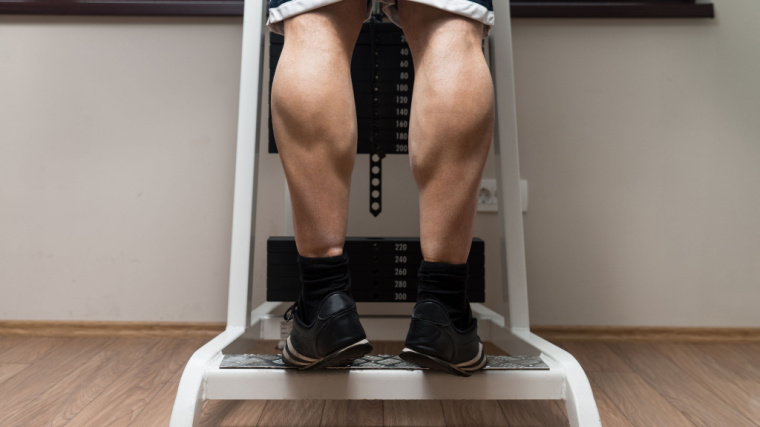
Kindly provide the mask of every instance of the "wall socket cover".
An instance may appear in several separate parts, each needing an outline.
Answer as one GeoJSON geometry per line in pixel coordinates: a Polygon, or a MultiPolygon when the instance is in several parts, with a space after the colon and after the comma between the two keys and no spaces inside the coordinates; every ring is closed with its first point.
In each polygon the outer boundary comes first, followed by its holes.
{"type": "MultiPolygon", "coordinates": [[[[498,193],[495,179],[483,179],[478,193],[478,203],[477,210],[480,212],[497,212],[498,208],[498,193]]],[[[521,207],[523,213],[527,212],[528,204],[528,184],[526,180],[522,179],[520,181],[520,189],[521,207]]]]}
{"type": "Polygon", "coordinates": [[[483,212],[496,212],[498,199],[497,196],[496,179],[482,179],[478,195],[478,211],[483,212]]]}

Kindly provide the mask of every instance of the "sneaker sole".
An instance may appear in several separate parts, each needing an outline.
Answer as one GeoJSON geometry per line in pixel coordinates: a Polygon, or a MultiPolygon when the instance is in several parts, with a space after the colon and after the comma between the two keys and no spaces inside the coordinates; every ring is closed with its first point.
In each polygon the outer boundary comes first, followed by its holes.
{"type": "Polygon", "coordinates": [[[350,364],[356,359],[363,357],[372,351],[373,347],[366,338],[355,343],[345,347],[322,358],[317,359],[304,356],[294,350],[290,341],[289,336],[282,354],[282,359],[287,365],[295,367],[301,370],[308,370],[331,367],[346,366],[350,364]]]}
{"type": "Polygon", "coordinates": [[[485,366],[486,362],[486,357],[481,343],[477,356],[469,361],[456,364],[448,362],[437,357],[418,352],[409,348],[404,348],[398,357],[408,362],[416,364],[422,367],[459,376],[468,377],[485,366]]]}

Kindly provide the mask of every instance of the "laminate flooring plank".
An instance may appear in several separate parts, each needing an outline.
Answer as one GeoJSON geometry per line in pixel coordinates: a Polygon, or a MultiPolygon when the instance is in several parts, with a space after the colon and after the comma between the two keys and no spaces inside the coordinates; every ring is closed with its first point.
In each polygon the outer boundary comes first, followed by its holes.
{"type": "Polygon", "coordinates": [[[558,408],[555,402],[550,400],[501,400],[499,403],[508,422],[510,427],[563,427],[570,425],[564,412],[558,408]]]}
{"type": "Polygon", "coordinates": [[[565,402],[562,400],[555,400],[551,401],[554,402],[558,409],[562,414],[563,417],[567,419],[567,411],[565,406],[565,402]]]}
{"type": "Polygon", "coordinates": [[[632,427],[634,426],[629,420],[621,411],[615,402],[605,393],[600,390],[597,394],[595,391],[595,399],[602,423],[603,426],[614,427],[632,427]]]}
{"type": "Polygon", "coordinates": [[[205,402],[201,416],[200,423],[200,427],[254,427],[258,424],[267,401],[263,400],[216,400],[205,402]]]}
{"type": "Polygon", "coordinates": [[[585,371],[602,372],[633,372],[630,367],[607,346],[604,342],[590,341],[562,341],[560,346],[573,355],[585,371]]]}
{"type": "Polygon", "coordinates": [[[383,401],[377,400],[327,400],[325,404],[322,416],[321,423],[322,427],[383,427],[383,401]]]}
{"type": "MultiPolygon", "coordinates": [[[[633,427],[633,425],[621,411],[617,406],[599,387],[595,387],[592,382],[592,385],[594,396],[603,426],[608,427],[633,427]]],[[[562,412],[567,417],[564,401],[555,401],[562,412]]]]}
{"type": "Polygon", "coordinates": [[[635,373],[597,372],[590,372],[589,376],[593,387],[602,390],[619,409],[626,419],[637,427],[663,426],[674,427],[691,427],[695,425],[690,421],[664,397],[645,381],[635,373]]]}
{"type": "Polygon", "coordinates": [[[760,353],[760,344],[733,344],[731,346],[732,350],[737,352],[746,358],[749,364],[754,375],[760,374],[760,353]]]}
{"type": "Polygon", "coordinates": [[[260,427],[317,427],[320,425],[325,404],[325,400],[267,400],[257,426],[260,427]]]}
{"type": "Polygon", "coordinates": [[[708,356],[717,364],[741,377],[745,377],[754,381],[760,383],[760,351],[756,355],[751,352],[752,345],[742,344],[717,343],[711,344],[700,344],[691,344],[697,351],[708,356]]]}
{"type": "Polygon", "coordinates": [[[0,383],[15,375],[32,364],[20,364],[0,363],[0,383]]]}
{"type": "MultiPolygon", "coordinates": [[[[566,340],[555,343],[573,355],[586,372],[618,372],[629,373],[633,372],[629,366],[613,352],[604,342],[596,341],[578,341],[566,340]]],[[[610,426],[633,427],[631,423],[609,397],[599,388],[592,385],[592,389],[603,426],[610,426]]],[[[567,417],[564,401],[555,401],[565,417],[567,417]]]]}
{"type": "Polygon", "coordinates": [[[645,343],[615,343],[608,346],[627,363],[636,373],[653,387],[675,407],[681,411],[694,425],[707,427],[722,426],[752,426],[753,424],[748,418],[724,403],[721,399],[685,370],[673,362],[661,351],[662,345],[645,343]]]}
{"type": "MultiPolygon", "coordinates": [[[[176,371],[170,380],[168,380],[161,389],[150,401],[128,426],[132,427],[164,427],[168,425],[176,396],[180,380],[185,368],[176,371]]],[[[206,403],[211,402],[215,401],[207,401],[206,403]]]]}
{"type": "Polygon", "coordinates": [[[131,427],[158,427],[168,425],[176,396],[179,383],[183,370],[181,369],[176,372],[172,378],[168,380],[158,392],[148,403],[135,417],[129,425],[131,427]]]}
{"type": "Polygon", "coordinates": [[[442,427],[446,425],[446,422],[442,408],[441,401],[421,400],[389,400],[384,402],[384,426],[389,427],[418,426],[423,427],[442,427]]]}
{"type": "MultiPolygon", "coordinates": [[[[757,412],[760,405],[760,361],[760,345],[756,344],[737,343],[735,344],[693,344],[700,352],[708,355],[715,363],[732,372],[740,379],[736,381],[736,385],[742,389],[750,395],[752,400],[752,410],[757,412]]],[[[751,420],[756,424],[760,425],[760,420],[755,418],[751,420]]]]}
{"type": "Polygon", "coordinates": [[[68,338],[56,337],[0,337],[0,363],[8,363],[15,364],[20,363],[24,364],[33,363],[51,352],[58,346],[68,341],[68,338]]]}
{"type": "Polygon", "coordinates": [[[157,344],[138,361],[128,369],[93,401],[70,421],[67,427],[90,426],[126,426],[130,424],[175,373],[185,365],[190,356],[200,345],[202,339],[161,338],[157,344]]]}
{"type": "Polygon", "coordinates": [[[14,425],[41,426],[62,426],[66,424],[110,385],[125,371],[158,343],[158,338],[116,338],[94,353],[93,357],[82,364],[68,376],[55,384],[37,398],[22,411],[5,422],[14,425]]]}
{"type": "MultiPolygon", "coordinates": [[[[225,414],[227,414],[237,402],[241,402],[243,401],[229,400],[205,400],[202,405],[202,409],[199,423],[200,427],[210,427],[219,425],[225,414]]],[[[265,402],[262,402],[262,409],[265,402]]],[[[257,419],[255,423],[259,423],[257,419]]]]}
{"type": "Polygon", "coordinates": [[[445,420],[447,427],[510,427],[498,402],[493,400],[446,400],[441,402],[445,420]]]}
{"type": "Polygon", "coordinates": [[[62,380],[95,355],[99,350],[113,340],[108,338],[86,338],[84,339],[69,339],[59,345],[55,345],[55,351],[47,352],[45,356],[35,361],[32,365],[0,383],[0,396],[2,396],[2,405],[0,405],[0,425],[8,426],[5,420],[21,412],[36,399],[57,383],[62,380]]]}
{"type": "Polygon", "coordinates": [[[760,381],[760,344],[756,343],[741,343],[739,344],[734,344],[730,345],[731,350],[739,353],[745,357],[747,361],[746,372],[750,374],[755,380],[760,381]]]}
{"type": "Polygon", "coordinates": [[[717,344],[703,344],[699,346],[695,346],[685,343],[664,343],[658,345],[659,350],[663,352],[672,362],[688,373],[727,405],[743,415],[756,425],[760,419],[760,382],[753,381],[732,371],[725,366],[720,359],[715,360],[710,357],[707,350],[717,344]]]}

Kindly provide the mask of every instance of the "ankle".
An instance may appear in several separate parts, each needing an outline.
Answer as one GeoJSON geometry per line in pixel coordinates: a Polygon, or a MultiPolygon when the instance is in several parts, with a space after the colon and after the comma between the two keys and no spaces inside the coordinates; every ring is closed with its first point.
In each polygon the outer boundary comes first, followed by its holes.
{"type": "Polygon", "coordinates": [[[467,285],[468,271],[467,264],[453,264],[422,261],[418,274],[418,293],[417,302],[431,300],[440,303],[446,310],[452,322],[457,329],[463,330],[470,326],[472,320],[472,316],[467,295],[467,285]]]}
{"type": "Polygon", "coordinates": [[[302,289],[299,301],[300,318],[306,323],[310,323],[316,315],[323,299],[334,292],[343,292],[349,294],[351,284],[348,263],[348,257],[345,253],[337,256],[327,257],[304,257],[299,255],[298,260],[301,275],[302,289]]]}

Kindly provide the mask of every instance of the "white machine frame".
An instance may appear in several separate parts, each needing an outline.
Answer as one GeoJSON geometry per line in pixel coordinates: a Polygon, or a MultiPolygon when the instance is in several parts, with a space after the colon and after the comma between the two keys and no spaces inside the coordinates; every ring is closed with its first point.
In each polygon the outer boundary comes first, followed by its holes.
{"type": "MultiPolygon", "coordinates": [[[[264,53],[266,2],[247,0],[244,14],[242,57],[227,324],[226,330],[195,352],[187,364],[181,379],[170,422],[171,427],[198,426],[204,400],[213,399],[478,399],[564,399],[571,427],[599,427],[601,423],[589,381],[574,356],[530,332],[521,201],[509,7],[501,9],[499,23],[491,31],[490,60],[496,87],[497,116],[495,138],[499,226],[501,248],[505,317],[479,304],[473,304],[473,312],[479,319],[479,336],[511,354],[540,356],[550,369],[541,371],[485,371],[466,378],[419,370],[336,370],[304,373],[283,369],[219,369],[224,354],[245,352],[258,339],[280,339],[280,316],[274,316],[283,303],[267,302],[252,310],[250,269],[253,247],[253,231],[256,218],[257,160],[264,53]]],[[[369,338],[377,340],[404,340],[409,318],[387,316],[363,317],[362,322],[369,338]]]]}

